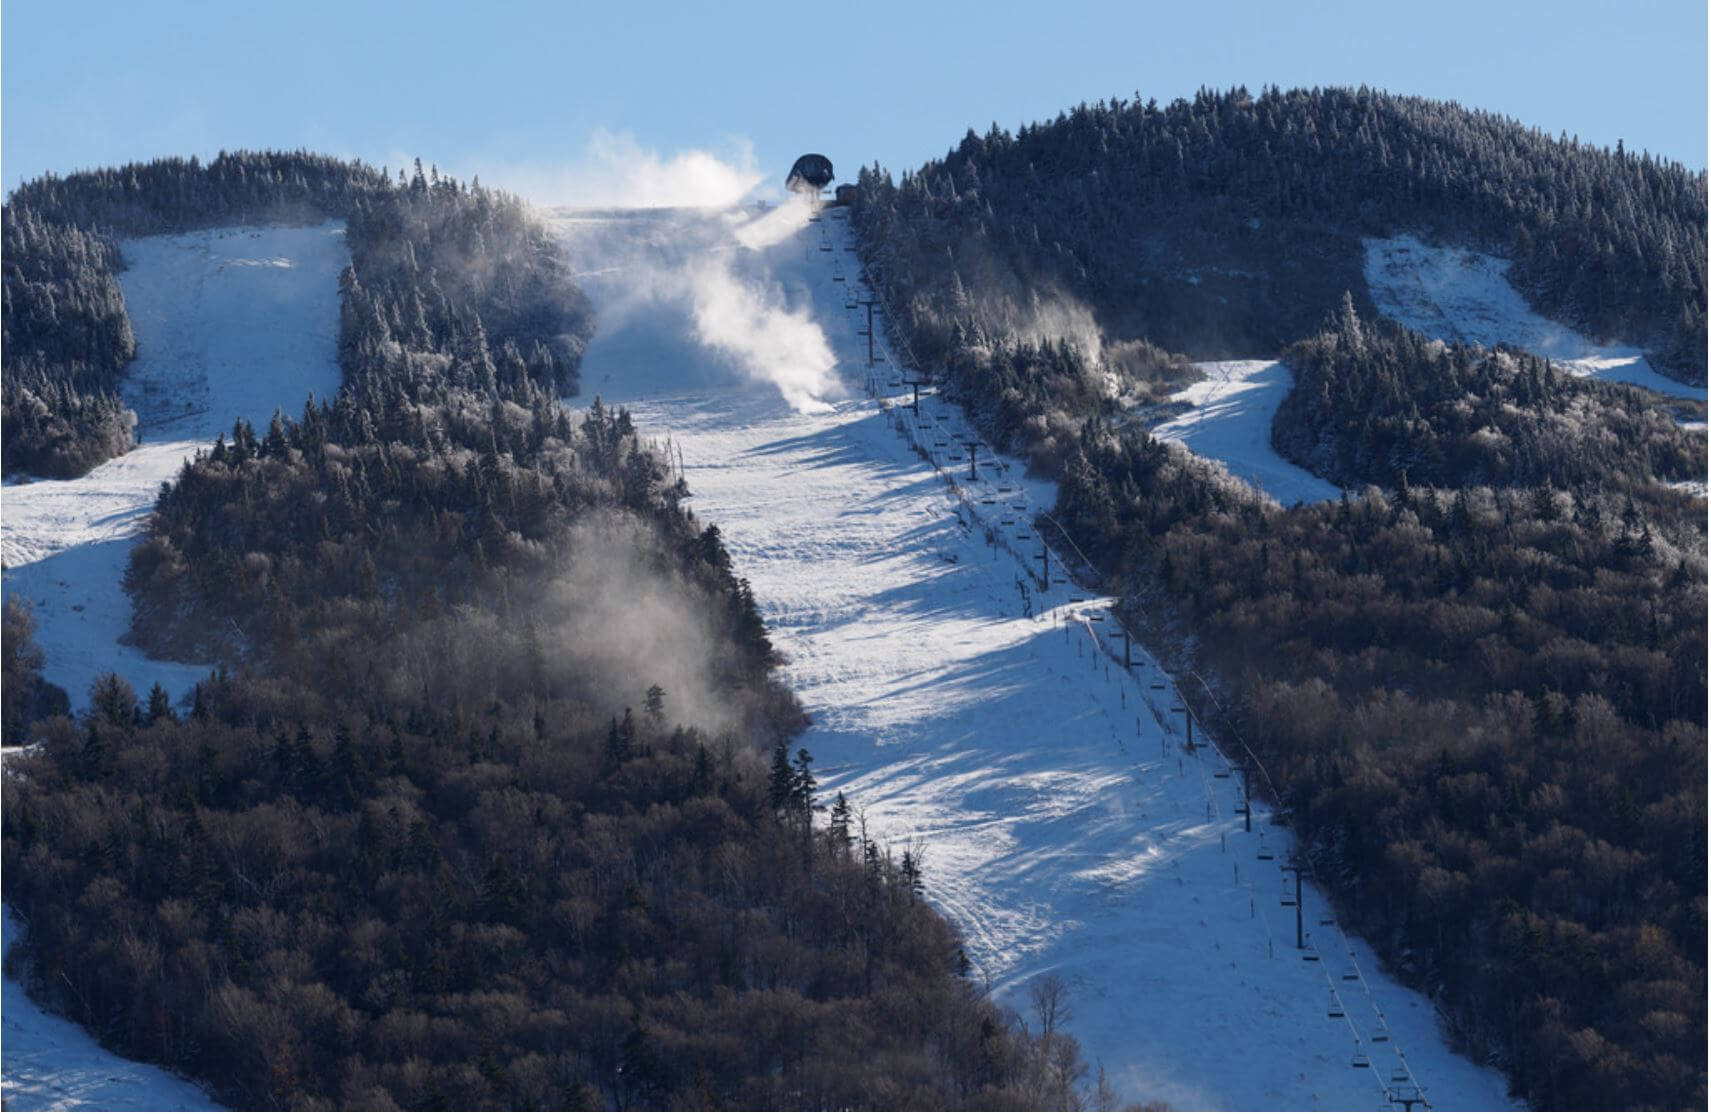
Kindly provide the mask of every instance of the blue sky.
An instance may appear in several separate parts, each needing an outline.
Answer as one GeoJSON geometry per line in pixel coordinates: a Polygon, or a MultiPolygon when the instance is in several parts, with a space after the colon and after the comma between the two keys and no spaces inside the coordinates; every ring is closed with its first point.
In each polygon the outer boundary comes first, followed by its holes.
{"type": "Polygon", "coordinates": [[[1552,132],[1658,152],[1697,169],[1706,166],[1706,0],[1466,2],[1222,2],[1037,3],[835,0],[743,6],[719,4],[393,3],[8,0],[0,10],[0,172],[8,189],[28,176],[172,154],[212,154],[223,147],[303,147],[395,165],[407,154],[532,195],[577,192],[591,175],[620,191],[638,160],[662,172],[683,168],[682,154],[702,149],[774,183],[803,150],[825,151],[846,175],[875,159],[897,171],[944,152],[968,129],[1045,119],[1080,101],[1136,93],[1166,102],[1206,86],[1372,85],[1501,112],[1552,132]]]}

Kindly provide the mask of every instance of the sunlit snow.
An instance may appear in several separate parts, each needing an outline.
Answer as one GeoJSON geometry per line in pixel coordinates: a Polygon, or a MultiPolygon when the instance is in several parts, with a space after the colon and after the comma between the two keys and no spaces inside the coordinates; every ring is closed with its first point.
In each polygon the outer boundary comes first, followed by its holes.
{"type": "MultiPolygon", "coordinates": [[[[119,276],[139,348],[125,383],[125,399],[138,413],[143,445],[75,480],[9,483],[0,491],[5,594],[29,598],[38,622],[36,639],[46,654],[45,678],[67,689],[75,707],[85,706],[90,682],[102,672],[118,672],[142,695],[158,680],[177,698],[208,673],[204,666],[154,661],[118,641],[130,625],[130,604],[121,584],[126,563],[162,483],[175,478],[184,460],[243,416],[263,432],[276,407],[296,415],[310,393],[325,399],[337,390],[338,273],[348,261],[341,224],[308,227],[232,228],[125,241],[121,248],[129,268],[119,276]]],[[[70,1022],[43,1014],[8,977],[0,1067],[8,1109],[208,1109],[212,1104],[198,1089],[166,1073],[114,1057],[70,1022]]],[[[16,928],[8,912],[7,935],[16,928]]]]}
{"type": "MultiPolygon", "coordinates": [[[[1052,588],[1041,590],[1035,515],[1050,508],[1051,489],[980,446],[971,482],[961,413],[927,389],[918,416],[882,333],[869,369],[860,270],[840,211],[778,239],[775,226],[745,238],[742,221],[701,212],[564,214],[559,227],[603,319],[583,366],[585,393],[630,406],[642,431],[680,450],[698,514],[720,526],[737,568],[750,579],[814,725],[800,742],[814,754],[825,795],[843,789],[864,813],[869,832],[896,848],[925,847],[927,894],[963,931],[976,976],[1020,1008],[1029,979],[1055,971],[1073,988],[1072,1030],[1128,1101],[1162,1100],[1178,1108],[1387,1109],[1386,1089],[1399,1071],[1440,1109],[1508,1108],[1502,1076],[1448,1051],[1430,1003],[1386,978],[1366,945],[1344,937],[1311,887],[1304,914],[1319,962],[1296,952],[1294,909],[1279,905],[1289,835],[1258,808],[1251,834],[1234,811],[1239,781],[1211,749],[1185,750],[1171,682],[1137,645],[1128,671],[1107,599],[1064,583],[1061,563],[1050,558],[1052,588]],[[689,301],[654,284],[653,276],[703,256],[817,327],[834,357],[841,390],[806,409],[699,337],[689,301]],[[1373,1066],[1353,1067],[1357,1038],[1373,1066]],[[1333,993],[1347,1016],[1328,1017],[1333,993]],[[1392,1039],[1375,1043],[1381,1016],[1392,1039]]],[[[1232,367],[1213,406],[1244,407],[1244,394],[1268,389],[1262,364],[1232,367]]],[[[1296,476],[1303,497],[1327,497],[1296,476]]]]}

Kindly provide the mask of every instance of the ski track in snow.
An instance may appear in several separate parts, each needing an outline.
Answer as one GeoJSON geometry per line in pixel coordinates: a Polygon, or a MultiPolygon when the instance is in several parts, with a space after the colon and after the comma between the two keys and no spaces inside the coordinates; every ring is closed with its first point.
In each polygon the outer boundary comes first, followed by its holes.
{"type": "Polygon", "coordinates": [[[1191,409],[1149,431],[1154,437],[1179,442],[1198,455],[1220,463],[1233,475],[1256,485],[1281,504],[1308,503],[1339,498],[1342,489],[1281,457],[1271,445],[1272,417],[1293,386],[1293,377],[1284,363],[1268,360],[1243,360],[1198,364],[1206,378],[1171,396],[1172,401],[1189,402],[1191,409]]]}
{"type": "Polygon", "coordinates": [[[1574,375],[1639,385],[1669,397],[1706,400],[1706,388],[1687,385],[1657,373],[1637,348],[1598,344],[1534,312],[1507,279],[1509,260],[1472,251],[1428,245],[1407,235],[1383,239],[1365,238],[1365,276],[1374,302],[1380,312],[1427,336],[1491,347],[1504,342],[1548,358],[1574,375]]]}
{"type": "MultiPolygon", "coordinates": [[[[295,416],[309,395],[328,398],[337,390],[338,272],[349,262],[341,222],[316,226],[229,228],[129,240],[120,246],[128,267],[119,277],[139,349],[124,383],[125,400],[138,414],[142,445],[74,480],[8,483],[0,491],[0,552],[4,559],[4,592],[30,599],[38,622],[36,639],[46,655],[45,678],[67,690],[75,708],[85,707],[90,683],[103,672],[118,672],[142,695],[157,681],[178,699],[209,672],[203,665],[155,661],[118,641],[129,627],[131,607],[121,583],[130,550],[141,533],[162,484],[175,478],[184,461],[243,416],[263,432],[276,407],[295,416]]],[[[12,978],[4,980],[3,1088],[8,1109],[214,1109],[200,1089],[157,1068],[126,1061],[102,1049],[78,1026],[42,1011],[12,978]]],[[[8,938],[17,929],[9,910],[4,914],[8,938]]]]}
{"type": "MultiPolygon", "coordinates": [[[[735,565],[751,582],[813,725],[800,742],[816,756],[823,795],[845,790],[876,837],[895,847],[924,844],[927,895],[959,925],[976,972],[1004,1003],[1023,1009],[1029,979],[1054,971],[1073,989],[1071,1030],[1128,1101],[1162,1100],[1178,1108],[1386,1109],[1386,1086],[1399,1068],[1440,1109],[1511,1109],[1502,1077],[1447,1050],[1429,1001],[1385,978],[1369,948],[1340,934],[1318,892],[1306,888],[1305,921],[1320,962],[1304,962],[1295,946],[1294,909],[1279,904],[1290,837],[1257,807],[1251,834],[1236,813],[1239,777],[1224,777],[1215,751],[1185,749],[1169,681],[1138,645],[1128,672],[1107,601],[1065,584],[1052,558],[1053,587],[1041,590],[1034,514],[1050,509],[1053,486],[1020,476],[1020,466],[979,449],[979,480],[969,481],[961,413],[928,391],[916,416],[886,344],[868,370],[859,267],[837,210],[783,238],[743,234],[735,213],[655,212],[560,215],[560,230],[603,319],[583,365],[584,395],[630,406],[640,428],[680,451],[699,514],[720,526],[735,565]],[[835,354],[846,395],[799,411],[735,360],[696,341],[687,294],[653,277],[713,257],[737,280],[816,320],[835,354]],[[1373,1067],[1353,1068],[1357,1036],[1373,1067]],[[1374,1043],[1381,1016],[1392,1040],[1374,1043]],[[1333,994],[1347,1016],[1329,1017],[1333,994]]],[[[1216,365],[1205,391],[1209,404],[1264,409],[1240,394],[1276,390],[1275,364],[1216,365]]],[[[1326,497],[1296,476],[1300,497],[1326,497]]]]}

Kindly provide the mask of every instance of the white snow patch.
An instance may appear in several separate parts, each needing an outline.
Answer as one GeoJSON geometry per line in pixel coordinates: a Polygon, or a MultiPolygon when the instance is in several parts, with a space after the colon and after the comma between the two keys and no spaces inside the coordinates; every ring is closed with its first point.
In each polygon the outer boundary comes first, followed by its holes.
{"type": "Polygon", "coordinates": [[[1204,378],[1172,396],[1172,401],[1190,403],[1191,409],[1151,430],[1153,436],[1180,443],[1200,456],[1218,462],[1233,475],[1256,485],[1284,506],[1339,498],[1342,489],[1281,457],[1271,446],[1272,418],[1294,384],[1288,368],[1278,361],[1248,360],[1199,364],[1204,378]]]}
{"type": "MultiPolygon", "coordinates": [[[[1388,1108],[1384,1087],[1399,1058],[1438,1109],[1508,1109],[1503,1078],[1448,1051],[1429,1002],[1383,977],[1370,950],[1329,923],[1324,898],[1308,888],[1306,921],[1323,961],[1303,963],[1295,949],[1293,910],[1278,905],[1288,835],[1257,808],[1253,834],[1233,812],[1238,784],[1210,749],[1184,750],[1171,681],[1138,645],[1128,671],[1108,601],[1061,582],[1062,566],[1052,558],[1053,587],[1041,590],[1034,514],[1050,508],[1051,485],[1024,481],[1019,465],[979,449],[976,479],[969,481],[963,416],[929,389],[915,415],[889,346],[877,344],[878,367],[868,368],[860,270],[838,211],[746,257],[819,322],[845,387],[861,397],[802,412],[703,345],[684,304],[637,296],[631,281],[704,254],[732,252],[730,225],[712,215],[611,214],[563,221],[561,231],[603,318],[583,365],[586,389],[631,407],[640,428],[680,448],[698,513],[719,524],[735,564],[750,580],[814,725],[800,742],[815,755],[824,795],[844,789],[876,836],[898,848],[923,840],[928,896],[960,927],[976,970],[1005,1002],[1021,1007],[1028,979],[1054,971],[1073,987],[1073,1032],[1128,1100],[1161,1100],[1180,1108],[1319,1109],[1388,1108]],[[1368,1042],[1373,1069],[1351,1067],[1357,1035],[1368,1042]],[[1347,1006],[1343,1020],[1326,1016],[1333,992],[1347,1006]],[[1380,1016],[1393,1039],[1372,1044],[1380,1016]],[[1257,859],[1261,835],[1277,859],[1257,859]]],[[[1201,402],[1269,430],[1267,366],[1235,364],[1201,402]]]]}
{"type": "MultiPolygon", "coordinates": [[[[85,1029],[64,1018],[48,1013],[30,999],[16,979],[5,978],[0,1013],[4,1055],[0,1075],[0,1090],[7,1110],[142,1110],[175,1111],[220,1110],[199,1087],[160,1068],[128,1061],[100,1047],[85,1029]]],[[[0,951],[8,951],[23,933],[9,908],[4,908],[0,951]]]]}
{"type": "Polygon", "coordinates": [[[1679,383],[1656,372],[1638,349],[1616,345],[1601,345],[1532,311],[1506,277],[1510,264],[1506,259],[1471,251],[1427,245],[1411,235],[1383,239],[1366,238],[1365,275],[1373,300],[1380,312],[1421,333],[1450,342],[1470,343],[1488,347],[1504,342],[1549,358],[1574,375],[1637,385],[1670,397],[1705,400],[1706,388],[1679,383]]]}
{"type": "Polygon", "coordinates": [[[296,415],[309,395],[329,398],[339,386],[336,346],[339,271],[349,262],[341,223],[304,227],[228,228],[123,241],[121,248],[128,267],[119,277],[139,349],[124,384],[125,401],[137,411],[142,445],[74,480],[7,484],[0,492],[4,513],[0,536],[5,592],[30,599],[38,620],[37,640],[46,654],[45,679],[66,688],[75,708],[84,706],[91,681],[104,672],[118,672],[142,695],[158,680],[177,698],[208,673],[206,666],[154,661],[118,641],[129,627],[131,607],[121,585],[129,554],[164,483],[175,479],[184,462],[242,416],[263,432],[276,407],[296,415]]]}
{"type": "MultiPolygon", "coordinates": [[[[4,558],[4,591],[32,601],[47,680],[66,688],[76,709],[84,706],[94,677],[116,671],[142,695],[158,680],[177,698],[208,673],[206,666],[156,661],[117,641],[129,627],[131,608],[121,584],[128,557],[163,482],[174,480],[184,461],[240,417],[263,429],[277,406],[295,414],[310,394],[329,398],[337,389],[338,273],[348,261],[341,223],[308,227],[232,228],[125,241],[120,247],[130,268],[119,276],[139,348],[124,385],[125,401],[138,412],[143,445],[75,480],[8,483],[1,491],[0,553],[4,558]]],[[[154,1067],[129,1062],[100,1048],[86,1031],[37,1007],[14,979],[4,983],[4,1043],[0,1063],[6,1109],[218,1110],[199,1088],[154,1067]]],[[[9,909],[4,913],[7,939],[17,931],[9,909]]]]}

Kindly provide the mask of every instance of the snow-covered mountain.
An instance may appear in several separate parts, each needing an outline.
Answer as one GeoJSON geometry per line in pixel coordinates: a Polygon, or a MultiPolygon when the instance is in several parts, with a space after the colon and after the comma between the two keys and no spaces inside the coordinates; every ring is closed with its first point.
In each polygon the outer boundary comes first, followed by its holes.
{"type": "Polygon", "coordinates": [[[863,807],[869,831],[897,847],[924,848],[928,894],[963,930],[976,975],[1018,1009],[1034,976],[1054,972],[1072,987],[1075,1034],[1125,1097],[1191,1107],[1330,1109],[1386,1107],[1389,1086],[1420,1086],[1439,1109],[1507,1106],[1502,1077],[1448,1050],[1429,1003],[1386,978],[1363,943],[1344,936],[1321,897],[1308,887],[1303,910],[1314,962],[1295,949],[1295,908],[1284,904],[1289,836],[1258,808],[1251,833],[1236,812],[1240,780],[1213,748],[1186,749],[1170,678],[1137,646],[1129,670],[1108,602],[1067,583],[1055,557],[1044,589],[1034,516],[1049,509],[1053,492],[981,445],[969,479],[968,429],[956,409],[927,391],[918,410],[880,331],[868,368],[865,292],[839,211],[808,224],[799,214],[654,213],[562,214],[559,225],[603,320],[583,367],[586,393],[631,406],[639,428],[672,444],[703,517],[718,523],[789,661],[787,676],[816,721],[800,742],[817,757],[826,794],[842,789],[863,807]],[[713,305],[744,306],[742,339],[706,327],[713,305]]]}

